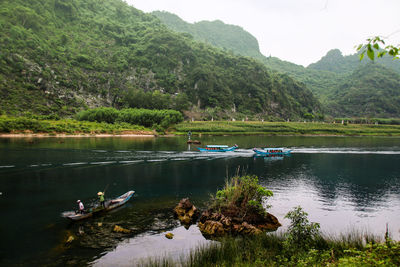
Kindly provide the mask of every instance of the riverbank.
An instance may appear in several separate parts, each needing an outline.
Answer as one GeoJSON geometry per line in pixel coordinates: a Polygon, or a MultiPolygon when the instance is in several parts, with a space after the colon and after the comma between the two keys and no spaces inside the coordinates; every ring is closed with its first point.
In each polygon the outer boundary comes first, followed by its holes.
{"type": "Polygon", "coordinates": [[[72,119],[48,120],[41,120],[33,118],[23,117],[16,117],[0,116],[0,137],[99,137],[122,136],[130,137],[143,136],[155,136],[155,131],[145,127],[122,122],[118,123],[114,123],[79,121],[72,119]]]}
{"type": "MultiPolygon", "coordinates": [[[[193,136],[200,135],[300,135],[305,136],[309,135],[324,136],[400,136],[400,125],[360,124],[350,124],[314,122],[284,122],[232,121],[197,121],[193,122],[183,122],[171,127],[167,131],[168,135],[186,135],[190,131],[193,136]]],[[[72,119],[50,120],[43,120],[25,117],[9,117],[4,115],[0,117],[0,137],[79,137],[125,137],[148,136],[155,136],[159,134],[155,130],[138,125],[123,122],[115,123],[80,121],[72,119]]]]}
{"type": "Polygon", "coordinates": [[[184,122],[176,125],[173,132],[176,135],[185,135],[190,131],[194,135],[309,135],[332,136],[400,136],[400,125],[353,124],[330,123],[316,122],[263,122],[247,121],[243,122],[231,121],[216,121],[212,122],[208,121],[197,121],[193,122],[184,122]]]}
{"type": "Polygon", "coordinates": [[[143,137],[147,138],[149,137],[153,138],[157,135],[151,134],[146,134],[148,133],[142,134],[82,134],[60,134],[44,133],[40,133],[30,134],[22,133],[8,134],[0,133],[0,138],[33,138],[31,137],[40,138],[54,137],[61,138],[71,138],[90,137],[94,137],[98,138],[107,137],[133,137],[131,138],[139,137],[143,137]]]}

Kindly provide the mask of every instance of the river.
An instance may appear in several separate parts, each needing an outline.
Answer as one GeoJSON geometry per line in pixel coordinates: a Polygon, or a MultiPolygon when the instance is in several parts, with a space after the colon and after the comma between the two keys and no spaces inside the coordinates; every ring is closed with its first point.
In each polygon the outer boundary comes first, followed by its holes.
{"type": "Polygon", "coordinates": [[[0,138],[0,206],[1,210],[0,231],[0,265],[38,265],[61,266],[69,265],[120,266],[133,265],[145,257],[160,257],[164,255],[179,257],[198,245],[212,242],[203,238],[195,226],[185,229],[173,218],[172,209],[182,197],[189,197],[199,209],[205,208],[209,195],[224,185],[225,179],[238,173],[258,175],[262,185],[273,191],[274,196],[268,200],[269,212],[277,216],[283,225],[279,231],[284,231],[289,222],[284,217],[289,210],[300,205],[309,215],[310,221],[319,222],[324,233],[332,235],[349,232],[361,232],[383,236],[388,225],[391,235],[395,240],[400,240],[400,138],[388,137],[221,136],[203,136],[198,139],[204,144],[236,144],[240,147],[236,152],[218,153],[199,153],[194,145],[186,145],[186,137],[132,138],[128,137],[6,138],[0,138]],[[107,198],[116,197],[130,190],[136,191],[134,197],[122,209],[78,223],[72,223],[61,216],[63,212],[76,209],[78,198],[88,207],[96,204],[96,193],[105,189],[107,198]],[[292,155],[283,157],[253,157],[252,147],[288,147],[293,149],[292,155]],[[113,233],[112,229],[116,224],[131,230],[130,234],[113,233]],[[175,238],[170,240],[163,237],[166,231],[175,233],[175,238]],[[69,236],[75,236],[73,242],[65,243],[69,236]]]}

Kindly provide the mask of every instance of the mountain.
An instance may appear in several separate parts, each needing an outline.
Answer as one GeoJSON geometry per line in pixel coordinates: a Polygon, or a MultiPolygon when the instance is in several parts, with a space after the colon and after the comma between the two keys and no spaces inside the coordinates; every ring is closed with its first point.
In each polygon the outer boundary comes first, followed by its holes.
{"type": "MultiPolygon", "coordinates": [[[[309,65],[308,69],[320,70],[325,71],[331,71],[340,74],[348,73],[353,71],[359,67],[368,64],[369,60],[360,61],[359,54],[355,54],[343,56],[339,49],[332,49],[323,57],[317,62],[309,65]]],[[[397,72],[400,74],[400,60],[394,60],[389,56],[385,56],[382,58],[376,58],[374,62],[378,63],[387,68],[397,72]]]]}
{"type": "Polygon", "coordinates": [[[331,100],[327,106],[331,114],[336,116],[359,117],[398,117],[400,113],[400,74],[397,73],[376,63],[371,62],[358,68],[349,75],[342,84],[339,85],[332,93],[331,100]]]}
{"type": "Polygon", "coordinates": [[[213,21],[202,21],[191,24],[186,22],[176,15],[165,11],[153,11],[151,14],[157,17],[170,28],[174,31],[191,34],[195,40],[199,41],[206,42],[212,45],[223,49],[232,51],[237,54],[244,56],[248,56],[256,58],[260,58],[263,57],[259,49],[259,45],[257,39],[252,35],[239,26],[226,24],[219,20],[213,21]]]}
{"type": "Polygon", "coordinates": [[[156,108],[171,108],[182,111],[211,109],[220,111],[228,117],[234,117],[236,113],[255,115],[261,118],[300,118],[321,112],[319,103],[305,85],[286,75],[270,71],[265,65],[251,58],[235,55],[228,51],[195,40],[190,35],[175,32],[169,29],[154,16],[140,11],[120,0],[43,0],[39,1],[3,0],[0,5],[1,9],[0,24],[2,29],[0,36],[0,113],[19,114],[26,112],[41,114],[49,114],[56,113],[63,116],[69,116],[84,108],[102,106],[156,108]]]}
{"type": "Polygon", "coordinates": [[[196,39],[231,51],[236,54],[253,57],[278,73],[284,73],[307,86],[322,104],[323,109],[331,116],[363,116],[400,117],[400,113],[395,109],[387,109],[386,107],[395,106],[400,87],[396,87],[396,73],[400,74],[400,61],[387,56],[375,60],[375,64],[372,68],[368,59],[360,61],[358,54],[343,56],[340,50],[336,49],[331,50],[317,62],[305,67],[273,57],[266,57],[259,52],[257,40],[249,33],[239,27],[234,31],[230,30],[233,25],[222,24],[218,21],[196,23],[192,24],[185,22],[175,15],[165,12],[152,12],[155,16],[159,17],[167,26],[174,30],[188,33],[196,39]],[[359,97],[364,97],[363,105],[369,107],[365,109],[359,107],[351,108],[351,104],[360,104],[359,97]],[[379,84],[372,82],[372,79],[379,80],[388,79],[392,82],[383,82],[379,84]],[[237,47],[237,44],[248,44],[248,51],[237,47]],[[383,108],[382,97],[388,97],[383,108]],[[381,97],[376,97],[375,92],[380,92],[381,97]],[[346,96],[348,101],[344,101],[341,96],[346,96]],[[345,91],[351,89],[351,93],[345,91]],[[225,37],[229,33],[229,38],[225,37]]]}

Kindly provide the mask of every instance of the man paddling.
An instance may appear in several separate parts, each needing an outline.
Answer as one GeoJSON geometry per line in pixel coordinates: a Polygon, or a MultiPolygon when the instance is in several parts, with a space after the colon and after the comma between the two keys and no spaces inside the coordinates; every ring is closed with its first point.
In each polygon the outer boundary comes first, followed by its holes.
{"type": "Polygon", "coordinates": [[[98,194],[97,194],[99,198],[100,204],[104,207],[102,208],[106,208],[105,206],[105,202],[104,193],[102,192],[98,192],[98,194]]]}

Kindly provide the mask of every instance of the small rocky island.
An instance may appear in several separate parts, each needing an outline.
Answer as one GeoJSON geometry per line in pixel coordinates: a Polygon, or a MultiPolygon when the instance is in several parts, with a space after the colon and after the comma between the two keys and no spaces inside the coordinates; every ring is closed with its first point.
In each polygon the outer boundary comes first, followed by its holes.
{"type": "MultiPolygon", "coordinates": [[[[259,234],[268,231],[276,231],[281,225],[276,217],[266,211],[262,204],[268,197],[272,196],[272,192],[259,185],[257,176],[244,176],[242,177],[234,177],[227,181],[223,189],[218,191],[212,198],[209,206],[207,210],[203,211],[199,219],[198,226],[203,235],[208,238],[219,237],[226,235],[249,235],[259,234]]],[[[196,222],[199,212],[195,206],[187,198],[181,200],[177,207],[174,209],[174,213],[182,223],[186,226],[196,222]]]]}

